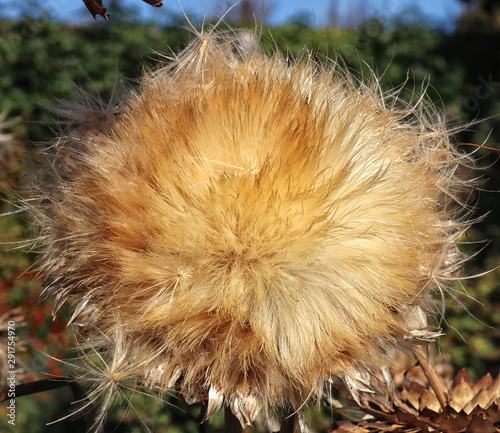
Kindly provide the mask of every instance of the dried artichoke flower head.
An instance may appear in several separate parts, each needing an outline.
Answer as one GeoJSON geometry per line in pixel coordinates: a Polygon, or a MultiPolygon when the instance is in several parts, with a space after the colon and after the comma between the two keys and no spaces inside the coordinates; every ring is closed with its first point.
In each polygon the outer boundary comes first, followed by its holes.
{"type": "Polygon", "coordinates": [[[73,105],[68,111],[70,117],[87,120],[57,139],[47,150],[45,171],[36,189],[36,204],[33,209],[44,251],[39,264],[47,285],[42,297],[55,296],[55,312],[69,297],[76,302],[72,321],[81,327],[80,349],[97,353],[107,367],[91,369],[84,379],[93,380],[108,402],[120,383],[144,383],[160,393],[175,384],[188,403],[208,399],[207,419],[225,404],[243,424],[251,424],[259,412],[288,404],[298,409],[341,380],[354,397],[369,389],[370,374],[381,369],[391,387],[388,369],[395,353],[435,339],[440,329],[428,327],[426,316],[437,307],[431,296],[454,280],[465,259],[455,243],[470,223],[465,201],[470,184],[459,176],[461,167],[473,163],[451,145],[443,119],[421,102],[412,106],[381,92],[377,85],[359,84],[333,62],[321,67],[309,58],[291,60],[278,53],[269,56],[258,50],[243,51],[236,37],[225,34],[201,34],[167,66],[145,75],[139,92],[125,94],[119,110],[73,105]]]}

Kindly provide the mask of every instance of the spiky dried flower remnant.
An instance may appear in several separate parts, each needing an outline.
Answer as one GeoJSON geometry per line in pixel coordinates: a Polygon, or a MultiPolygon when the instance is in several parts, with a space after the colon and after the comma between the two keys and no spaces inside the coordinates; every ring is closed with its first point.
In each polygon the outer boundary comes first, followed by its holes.
{"type": "Polygon", "coordinates": [[[474,383],[466,370],[462,369],[447,386],[441,378],[439,386],[444,390],[445,398],[445,404],[441,405],[436,395],[436,388],[415,381],[407,382],[395,395],[393,408],[388,408],[384,401],[374,395],[364,395],[361,410],[365,412],[364,420],[357,424],[347,421],[343,421],[336,423],[330,433],[429,433],[433,432],[456,433],[462,432],[473,433],[500,433],[500,376],[493,380],[489,373],[474,383]]]}
{"type": "Polygon", "coordinates": [[[166,67],[144,77],[140,91],[126,96],[119,110],[75,107],[69,116],[84,121],[83,127],[63,135],[47,151],[47,167],[37,188],[38,202],[34,209],[44,253],[40,264],[47,285],[44,296],[56,296],[55,311],[69,297],[76,301],[72,320],[83,330],[82,347],[91,347],[108,365],[96,372],[103,390],[114,390],[120,381],[137,381],[162,391],[176,384],[188,402],[208,399],[208,418],[225,403],[243,424],[251,423],[258,413],[286,403],[298,408],[342,379],[354,395],[368,388],[369,373],[381,368],[386,374],[394,352],[434,339],[438,331],[427,326],[426,313],[433,308],[432,291],[455,279],[464,259],[454,244],[468,224],[460,203],[469,185],[458,176],[461,165],[471,162],[452,147],[442,121],[420,105],[409,107],[395,97],[383,97],[376,85],[357,84],[332,64],[322,68],[309,59],[292,61],[277,54],[269,57],[258,51],[246,53],[230,35],[201,35],[166,67]]]}

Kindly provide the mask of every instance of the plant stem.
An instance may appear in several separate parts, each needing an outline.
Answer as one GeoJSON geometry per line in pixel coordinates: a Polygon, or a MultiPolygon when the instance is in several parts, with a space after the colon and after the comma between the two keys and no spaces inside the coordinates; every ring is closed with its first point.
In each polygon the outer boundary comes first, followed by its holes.
{"type": "Polygon", "coordinates": [[[230,408],[227,406],[225,406],[224,413],[224,433],[243,433],[243,429],[240,422],[232,412],[230,408]]]}
{"type": "Polygon", "coordinates": [[[296,426],[297,416],[296,412],[291,405],[288,405],[283,408],[281,427],[278,433],[294,433],[296,426]]]}
{"type": "Polygon", "coordinates": [[[202,401],[202,404],[200,413],[198,421],[199,422],[198,427],[198,433],[210,433],[209,422],[207,419],[204,423],[203,421],[205,417],[207,411],[208,405],[208,401],[202,401]]]}
{"type": "MultiPolygon", "coordinates": [[[[56,378],[47,379],[26,383],[19,384],[15,386],[15,398],[21,397],[27,395],[48,391],[60,388],[66,386],[71,386],[75,381],[75,379],[71,377],[54,377],[56,378]]],[[[0,391],[0,402],[7,400],[7,392],[9,388],[5,388],[0,391]]]]}
{"type": "Polygon", "coordinates": [[[414,353],[432,389],[433,389],[440,404],[443,409],[447,406],[447,402],[446,394],[443,388],[442,383],[439,376],[432,365],[428,362],[427,357],[422,346],[416,346],[414,349],[414,353]]]}

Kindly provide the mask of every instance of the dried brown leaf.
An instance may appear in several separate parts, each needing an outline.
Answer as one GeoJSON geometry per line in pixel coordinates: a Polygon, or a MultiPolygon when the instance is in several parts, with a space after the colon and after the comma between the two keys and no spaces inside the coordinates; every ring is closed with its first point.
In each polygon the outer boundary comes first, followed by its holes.
{"type": "Polygon", "coordinates": [[[464,431],[470,423],[470,419],[460,414],[455,413],[451,413],[444,418],[440,424],[441,431],[447,432],[451,432],[456,433],[464,431]]]}
{"type": "Polygon", "coordinates": [[[431,426],[432,428],[436,429],[440,426],[439,425],[441,422],[439,414],[431,410],[431,409],[426,408],[421,411],[419,416],[415,418],[415,425],[431,426]]]}
{"type": "Polygon", "coordinates": [[[449,405],[459,413],[475,396],[471,386],[466,382],[462,382],[452,388],[451,392],[449,405]]]}
{"type": "Polygon", "coordinates": [[[479,381],[474,384],[473,389],[474,393],[479,393],[482,389],[487,389],[493,384],[493,380],[489,372],[486,375],[482,377],[479,381]]]}
{"type": "Polygon", "coordinates": [[[337,422],[336,422],[332,429],[329,430],[328,433],[369,433],[369,430],[366,429],[357,424],[354,424],[348,421],[339,421],[337,422]]]}
{"type": "Polygon", "coordinates": [[[456,376],[453,382],[453,384],[449,393],[449,405],[459,413],[474,397],[476,393],[473,391],[474,383],[466,369],[462,369],[456,376]]]}
{"type": "Polygon", "coordinates": [[[483,413],[480,413],[473,416],[472,420],[469,426],[465,431],[465,433],[495,433],[498,431],[491,422],[487,419],[483,413]]]}
{"type": "MultiPolygon", "coordinates": [[[[83,0],[84,3],[89,11],[92,15],[94,20],[98,14],[104,18],[104,19],[109,20],[109,14],[106,14],[107,9],[103,7],[102,0],[83,0]]],[[[163,3],[162,0],[144,0],[142,1],[154,7],[163,7],[163,3]]]]}
{"type": "Polygon", "coordinates": [[[491,386],[488,389],[490,400],[488,406],[489,406],[498,400],[500,400],[500,375],[498,375],[491,386]]]}
{"type": "Polygon", "coordinates": [[[470,402],[466,404],[463,410],[467,415],[471,413],[474,409],[478,407],[483,409],[487,409],[491,400],[490,395],[488,389],[481,389],[476,395],[470,402]]]}
{"type": "Polygon", "coordinates": [[[394,404],[395,407],[398,411],[410,414],[414,416],[418,415],[418,409],[416,409],[408,404],[404,401],[399,398],[396,394],[394,404]]]}
{"type": "Polygon", "coordinates": [[[500,409],[498,404],[494,403],[489,407],[488,408],[486,412],[489,420],[494,424],[496,425],[500,424],[500,409]]]}
{"type": "Polygon", "coordinates": [[[97,15],[101,15],[104,19],[108,20],[109,16],[110,15],[106,14],[107,9],[103,7],[102,2],[102,0],[83,0],[84,3],[89,11],[92,15],[94,19],[95,19],[97,15]]]}
{"type": "MultiPolygon", "coordinates": [[[[374,432],[374,431],[382,433],[400,433],[404,432],[407,433],[411,433],[411,431],[406,430],[404,424],[386,424],[379,421],[373,422],[363,422],[362,425],[370,430],[367,431],[374,432]]],[[[417,432],[419,430],[412,430],[413,432],[417,432]]]]}
{"type": "Polygon", "coordinates": [[[142,1],[154,7],[163,7],[163,5],[162,0],[144,0],[142,1]]]}
{"type": "Polygon", "coordinates": [[[408,387],[403,388],[401,395],[403,400],[406,401],[417,410],[420,410],[421,406],[420,407],[420,402],[422,395],[426,392],[426,388],[416,382],[411,382],[408,387]]]}
{"type": "Polygon", "coordinates": [[[407,413],[401,412],[397,414],[397,419],[399,423],[403,424],[408,427],[414,426],[416,425],[420,426],[420,423],[415,424],[417,418],[418,417],[407,413]]]}
{"type": "Polygon", "coordinates": [[[421,398],[420,405],[421,410],[425,408],[432,410],[432,411],[437,413],[441,411],[441,405],[433,390],[425,390],[421,398]]]}
{"type": "Polygon", "coordinates": [[[465,368],[462,368],[455,377],[453,383],[453,387],[456,386],[461,383],[466,382],[472,388],[474,385],[474,383],[470,376],[468,372],[465,368]]]}

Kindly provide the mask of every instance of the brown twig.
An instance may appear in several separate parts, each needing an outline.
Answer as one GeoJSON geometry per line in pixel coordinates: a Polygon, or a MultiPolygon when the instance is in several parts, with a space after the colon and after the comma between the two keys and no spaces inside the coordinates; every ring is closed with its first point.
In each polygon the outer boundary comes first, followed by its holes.
{"type": "Polygon", "coordinates": [[[225,406],[224,413],[224,433],[243,433],[243,429],[240,422],[232,412],[230,408],[227,406],[225,406]]]}
{"type": "Polygon", "coordinates": [[[208,405],[208,401],[202,401],[201,409],[200,414],[198,420],[198,433],[210,433],[209,423],[208,419],[204,421],[207,411],[208,405]]]}
{"type": "MultiPolygon", "coordinates": [[[[74,383],[74,378],[70,377],[54,377],[56,378],[47,379],[26,383],[20,384],[15,386],[15,397],[11,398],[17,398],[28,395],[52,390],[60,388],[66,386],[71,386],[72,383],[74,383]]],[[[11,388],[5,388],[0,391],[0,403],[8,399],[8,392],[11,388]]]]}
{"type": "Polygon", "coordinates": [[[292,433],[295,431],[297,418],[297,414],[291,405],[289,405],[285,407],[284,406],[283,410],[281,426],[279,433],[292,433]]]}
{"type": "Polygon", "coordinates": [[[439,376],[436,372],[433,366],[429,363],[425,352],[423,346],[416,346],[414,349],[414,353],[432,389],[433,389],[440,404],[443,409],[447,406],[447,401],[446,394],[439,376]]]}

